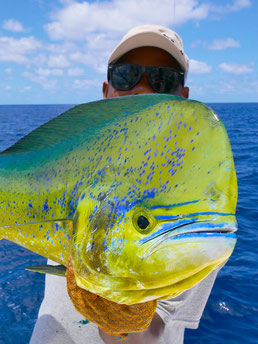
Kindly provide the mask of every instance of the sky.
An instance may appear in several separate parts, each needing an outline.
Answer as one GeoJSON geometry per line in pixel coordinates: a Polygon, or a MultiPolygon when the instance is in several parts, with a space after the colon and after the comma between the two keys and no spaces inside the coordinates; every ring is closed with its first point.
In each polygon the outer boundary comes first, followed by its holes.
{"type": "Polygon", "coordinates": [[[190,68],[186,85],[190,87],[190,98],[210,103],[215,102],[258,102],[258,1],[254,0],[102,0],[95,1],[63,0],[0,0],[0,104],[77,104],[102,99],[102,84],[106,77],[107,60],[112,51],[127,31],[136,25],[151,24],[163,25],[176,31],[183,39],[184,49],[190,60],[190,68]]]}

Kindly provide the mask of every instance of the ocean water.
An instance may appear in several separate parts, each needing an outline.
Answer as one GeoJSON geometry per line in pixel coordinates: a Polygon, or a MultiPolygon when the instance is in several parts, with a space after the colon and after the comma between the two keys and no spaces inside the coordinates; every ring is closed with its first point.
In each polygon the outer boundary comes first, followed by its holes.
{"type": "MultiPolygon", "coordinates": [[[[238,230],[238,241],[235,249],[227,264],[219,273],[197,330],[185,330],[185,344],[207,343],[212,344],[229,344],[258,343],[258,276],[257,272],[258,252],[257,246],[258,172],[258,103],[239,103],[217,104],[209,104],[221,117],[227,129],[232,147],[238,179],[239,195],[237,210],[238,230]]],[[[0,243],[0,344],[27,344],[31,335],[44,292],[44,275],[34,273],[24,270],[25,266],[45,264],[47,260],[13,243],[3,240],[0,243]]],[[[0,108],[0,151],[8,147],[35,128],[52,118],[70,108],[73,105],[16,105],[2,106],[0,108]]]]}

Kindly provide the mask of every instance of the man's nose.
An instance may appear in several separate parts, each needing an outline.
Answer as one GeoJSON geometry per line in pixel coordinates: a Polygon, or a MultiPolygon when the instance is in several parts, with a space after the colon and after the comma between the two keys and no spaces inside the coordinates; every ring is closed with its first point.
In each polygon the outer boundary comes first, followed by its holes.
{"type": "Polygon", "coordinates": [[[146,73],[144,73],[141,79],[137,85],[132,89],[130,93],[133,94],[138,94],[151,93],[155,93],[155,92],[150,85],[146,73]]]}

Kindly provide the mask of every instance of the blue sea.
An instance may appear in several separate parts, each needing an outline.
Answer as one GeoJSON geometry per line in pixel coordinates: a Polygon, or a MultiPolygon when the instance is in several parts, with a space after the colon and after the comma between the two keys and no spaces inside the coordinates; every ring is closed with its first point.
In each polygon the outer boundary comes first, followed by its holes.
{"type": "MultiPolygon", "coordinates": [[[[258,198],[258,103],[217,103],[209,105],[217,112],[224,122],[231,142],[238,179],[239,191],[239,197],[237,209],[238,231],[238,241],[235,249],[227,264],[219,273],[209,299],[199,326],[198,330],[186,330],[185,337],[185,344],[207,343],[212,344],[237,344],[258,343],[258,276],[257,272],[258,252],[257,232],[258,198]]],[[[0,344],[28,344],[44,293],[44,275],[26,271],[23,267],[47,263],[45,259],[13,243],[3,240],[0,243],[0,256],[1,260],[0,273],[0,344]]],[[[68,109],[73,105],[1,105],[0,110],[0,151],[8,147],[35,128],[68,109]]]]}

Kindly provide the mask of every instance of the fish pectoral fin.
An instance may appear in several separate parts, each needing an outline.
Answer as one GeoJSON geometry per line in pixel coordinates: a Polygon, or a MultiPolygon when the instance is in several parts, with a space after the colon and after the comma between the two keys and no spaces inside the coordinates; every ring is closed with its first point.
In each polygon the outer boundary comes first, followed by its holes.
{"type": "Polygon", "coordinates": [[[46,265],[42,265],[27,267],[25,267],[26,270],[36,272],[45,274],[49,274],[58,276],[62,276],[65,277],[66,275],[66,267],[62,265],[52,265],[44,264],[46,265]]]}

